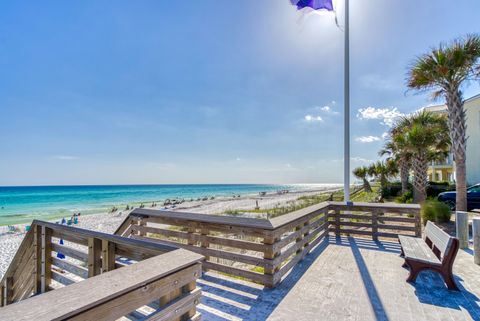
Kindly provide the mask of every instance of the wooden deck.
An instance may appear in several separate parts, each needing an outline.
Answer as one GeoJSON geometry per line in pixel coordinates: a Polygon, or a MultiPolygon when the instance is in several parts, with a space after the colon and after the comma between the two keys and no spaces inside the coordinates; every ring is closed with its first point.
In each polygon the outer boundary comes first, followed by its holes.
{"type": "Polygon", "coordinates": [[[415,285],[404,282],[408,275],[408,271],[401,267],[403,261],[399,256],[399,245],[393,242],[379,242],[358,238],[336,238],[331,236],[322,243],[300,263],[294,267],[285,280],[274,289],[267,289],[259,285],[210,272],[197,282],[203,291],[203,297],[198,308],[204,320],[359,320],[435,321],[440,320],[480,320],[480,266],[473,264],[472,254],[467,251],[460,250],[454,266],[454,273],[461,292],[448,291],[439,275],[432,272],[422,272],[415,285]]]}

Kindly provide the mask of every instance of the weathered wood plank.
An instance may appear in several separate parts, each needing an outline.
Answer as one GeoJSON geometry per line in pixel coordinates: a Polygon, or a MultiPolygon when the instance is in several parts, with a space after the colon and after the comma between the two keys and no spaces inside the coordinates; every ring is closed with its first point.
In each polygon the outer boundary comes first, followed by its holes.
{"type": "Polygon", "coordinates": [[[378,224],[378,229],[386,229],[404,231],[410,231],[414,232],[415,230],[415,226],[396,225],[395,225],[378,224]]]}
{"type": "Polygon", "coordinates": [[[326,216],[323,216],[308,225],[302,227],[301,231],[296,231],[283,238],[277,242],[276,241],[273,245],[273,251],[278,251],[280,250],[287,245],[295,240],[298,236],[298,234],[302,233],[303,234],[310,230],[316,229],[319,225],[325,224],[326,216]]]}
{"type": "Polygon", "coordinates": [[[45,293],[2,308],[0,320],[33,320],[40,321],[56,319],[67,319],[72,316],[77,315],[94,307],[114,299],[154,281],[202,261],[202,257],[197,254],[178,249],[141,262],[73,284],[69,286],[45,293]]]}
{"type": "Polygon", "coordinates": [[[257,229],[273,229],[269,220],[252,218],[238,217],[214,215],[192,213],[180,212],[164,211],[148,209],[135,209],[131,214],[131,216],[147,217],[149,222],[151,218],[160,218],[166,221],[169,220],[173,223],[179,223],[184,226],[184,222],[210,223],[216,225],[223,225],[235,227],[245,227],[257,229]]]}
{"type": "Polygon", "coordinates": [[[198,304],[200,299],[201,293],[200,289],[196,289],[191,292],[186,294],[171,302],[167,305],[159,312],[149,317],[145,320],[152,321],[160,321],[175,320],[180,317],[187,313],[198,304]]]}
{"type": "Polygon", "coordinates": [[[57,267],[62,269],[68,272],[76,275],[84,279],[88,278],[88,269],[84,268],[85,267],[78,266],[67,261],[54,257],[52,257],[52,264],[57,267]]]}
{"type": "Polygon", "coordinates": [[[53,280],[57,282],[66,286],[76,283],[77,282],[73,279],[64,274],[60,273],[56,271],[51,271],[52,279],[53,280]]]}
{"type": "MultiPolygon", "coordinates": [[[[373,226],[373,224],[372,223],[354,222],[344,221],[340,221],[339,224],[341,226],[350,226],[357,227],[372,228],[373,226]]],[[[337,225],[337,222],[330,223],[333,225],[337,225]]]]}
{"type": "Polygon", "coordinates": [[[131,237],[146,240],[153,242],[165,243],[170,245],[175,246],[206,256],[216,257],[248,264],[265,267],[273,268],[272,261],[258,257],[251,256],[238,253],[225,251],[217,249],[209,248],[204,248],[197,246],[180,243],[173,241],[169,241],[161,239],[148,238],[139,236],[133,236],[131,237]]]}
{"type": "Polygon", "coordinates": [[[132,247],[143,248],[147,250],[155,250],[159,254],[174,250],[172,247],[165,245],[154,244],[133,239],[105,233],[83,229],[75,227],[68,226],[42,221],[34,220],[32,224],[33,225],[45,226],[50,228],[55,231],[55,233],[61,232],[66,233],[73,234],[76,236],[84,238],[95,238],[100,239],[107,240],[121,246],[127,247],[131,246],[132,247]]]}
{"type": "Polygon", "coordinates": [[[266,275],[246,270],[211,262],[207,261],[202,263],[203,269],[209,269],[229,274],[246,278],[259,283],[264,284],[269,284],[271,281],[271,276],[266,275]]]}
{"type": "Polygon", "coordinates": [[[88,254],[79,250],[71,248],[70,247],[54,243],[52,243],[52,250],[56,252],[72,258],[86,263],[88,260],[88,254]]]}
{"type": "Polygon", "coordinates": [[[349,211],[366,211],[370,212],[374,209],[378,209],[385,213],[418,213],[421,207],[417,204],[388,204],[386,205],[382,203],[370,203],[354,202],[353,205],[347,205],[342,202],[328,202],[330,209],[337,209],[349,211]]]}
{"type": "Polygon", "coordinates": [[[198,263],[165,277],[140,286],[137,288],[121,296],[115,298],[70,318],[71,321],[80,320],[112,320],[128,314],[140,307],[148,304],[166,294],[185,285],[190,283],[196,279],[201,275],[201,264],[198,263]]]}
{"type": "Polygon", "coordinates": [[[215,244],[242,249],[250,250],[259,252],[263,252],[263,244],[247,241],[208,235],[196,234],[189,236],[187,232],[178,231],[170,230],[154,227],[146,226],[148,227],[140,227],[136,225],[132,226],[132,231],[142,230],[147,233],[157,234],[168,237],[175,237],[185,239],[191,237],[194,241],[199,242],[207,242],[211,244],[215,244]]]}

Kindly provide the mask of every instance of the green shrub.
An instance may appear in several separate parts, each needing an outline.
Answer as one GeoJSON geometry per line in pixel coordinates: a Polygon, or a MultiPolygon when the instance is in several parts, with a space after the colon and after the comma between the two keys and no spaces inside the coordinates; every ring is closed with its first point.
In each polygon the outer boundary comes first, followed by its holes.
{"type": "Polygon", "coordinates": [[[451,213],[450,208],[444,203],[437,200],[427,200],[422,206],[421,212],[422,218],[424,225],[429,220],[433,222],[440,223],[445,223],[450,221],[451,213]]]}
{"type": "Polygon", "coordinates": [[[413,193],[412,191],[408,191],[401,195],[402,196],[397,197],[395,201],[398,203],[409,204],[413,203],[413,193]]]}

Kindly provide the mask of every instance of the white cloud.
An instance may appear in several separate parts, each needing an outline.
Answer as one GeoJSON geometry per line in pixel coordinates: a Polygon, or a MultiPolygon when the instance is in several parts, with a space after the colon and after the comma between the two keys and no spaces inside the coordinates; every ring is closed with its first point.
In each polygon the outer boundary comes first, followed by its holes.
{"type": "Polygon", "coordinates": [[[395,107],[383,108],[368,107],[359,109],[357,114],[357,118],[362,119],[370,120],[371,119],[377,119],[381,120],[381,124],[391,127],[394,123],[397,118],[403,116],[404,114],[398,111],[399,110],[395,107]]]}
{"type": "Polygon", "coordinates": [[[321,116],[317,116],[311,115],[309,114],[304,117],[304,120],[307,122],[323,122],[323,120],[321,116]]]}
{"type": "Polygon", "coordinates": [[[384,132],[384,134],[383,132],[381,136],[383,140],[384,138],[384,141],[387,137],[388,139],[389,133],[388,132],[384,132]]]}
{"type": "Polygon", "coordinates": [[[339,112],[335,110],[336,103],[335,101],[331,101],[329,104],[322,106],[318,106],[314,108],[315,110],[320,111],[323,113],[328,114],[335,115],[339,114],[339,112]]]}
{"type": "Polygon", "coordinates": [[[76,156],[66,155],[57,155],[50,157],[55,160],[62,160],[66,161],[71,160],[76,160],[80,158],[76,156]]]}
{"type": "Polygon", "coordinates": [[[374,160],[367,159],[360,157],[351,157],[351,161],[353,162],[364,163],[369,163],[373,161],[374,160]]]}
{"type": "MultiPolygon", "coordinates": [[[[352,157],[350,158],[351,162],[360,163],[370,163],[374,161],[372,160],[360,157],[352,157]]],[[[336,159],[330,160],[333,162],[342,162],[343,164],[344,158],[340,159],[336,159]]]]}
{"type": "Polygon", "coordinates": [[[380,141],[380,137],[369,135],[371,136],[363,136],[355,138],[355,141],[363,143],[371,143],[376,141],[380,141]]]}

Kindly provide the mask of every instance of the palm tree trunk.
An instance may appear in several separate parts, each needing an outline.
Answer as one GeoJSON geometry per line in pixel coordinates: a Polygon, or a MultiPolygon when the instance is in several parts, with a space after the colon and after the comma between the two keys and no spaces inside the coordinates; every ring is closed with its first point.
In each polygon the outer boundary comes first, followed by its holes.
{"type": "Polygon", "coordinates": [[[370,185],[367,179],[365,178],[363,178],[363,186],[365,191],[368,192],[372,192],[371,186],[370,185]]]}
{"type": "Polygon", "coordinates": [[[408,186],[409,170],[409,166],[407,162],[402,161],[401,163],[400,161],[400,174],[402,189],[402,194],[405,194],[408,190],[408,186]]]}
{"type": "Polygon", "coordinates": [[[414,203],[421,204],[425,202],[426,198],[426,191],[428,184],[428,165],[427,158],[423,155],[417,155],[413,160],[414,177],[413,181],[414,191],[414,203]]]}
{"type": "Polygon", "coordinates": [[[458,88],[449,88],[446,95],[448,112],[448,123],[450,131],[450,136],[452,143],[452,151],[454,156],[456,176],[456,210],[461,211],[467,211],[466,172],[466,145],[467,141],[466,132],[466,118],[463,103],[462,94],[458,88]]]}

